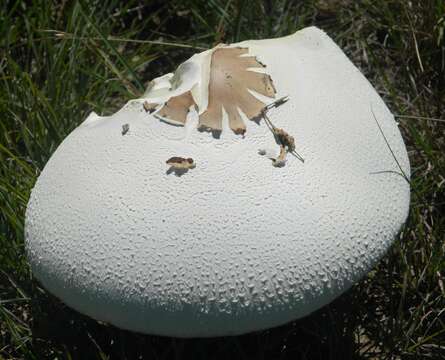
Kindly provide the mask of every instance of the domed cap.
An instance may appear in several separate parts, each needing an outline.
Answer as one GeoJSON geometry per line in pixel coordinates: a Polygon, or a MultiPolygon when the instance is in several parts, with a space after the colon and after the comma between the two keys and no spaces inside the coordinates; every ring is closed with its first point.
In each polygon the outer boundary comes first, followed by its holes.
{"type": "Polygon", "coordinates": [[[223,45],[194,56],[175,71],[153,81],[142,98],[131,101],[111,117],[101,117],[93,114],[64,140],[48,162],[33,189],[26,213],[26,248],[33,273],[49,291],[80,312],[123,328],[146,333],[185,337],[204,337],[240,334],[279,325],[308,314],[333,300],[368,272],[387,250],[406,218],[409,205],[409,185],[400,172],[410,175],[407,153],[393,116],[371,85],[326,34],[315,28],[307,28],[288,37],[223,45]],[[400,164],[400,170],[388,146],[400,164]]]}

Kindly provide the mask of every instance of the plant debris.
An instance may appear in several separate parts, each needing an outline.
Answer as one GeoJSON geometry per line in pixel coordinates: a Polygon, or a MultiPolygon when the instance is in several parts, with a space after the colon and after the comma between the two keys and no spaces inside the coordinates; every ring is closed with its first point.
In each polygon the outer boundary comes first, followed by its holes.
{"type": "MultiPolygon", "coordinates": [[[[277,107],[283,104],[289,100],[287,96],[279,99],[272,103],[268,105],[262,110],[261,114],[266,124],[272,132],[277,143],[280,147],[280,154],[276,159],[272,159],[274,167],[282,167],[285,165],[287,153],[290,153],[304,163],[304,159],[296,152],[295,147],[295,142],[294,137],[287,133],[284,129],[278,128],[274,126],[270,119],[267,115],[267,111],[272,108],[277,107]]],[[[260,154],[265,154],[264,150],[260,150],[260,154]]]]}

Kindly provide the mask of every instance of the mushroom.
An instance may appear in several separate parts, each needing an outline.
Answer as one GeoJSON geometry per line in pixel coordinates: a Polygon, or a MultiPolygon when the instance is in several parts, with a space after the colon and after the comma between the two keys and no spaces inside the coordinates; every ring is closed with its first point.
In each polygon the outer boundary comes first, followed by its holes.
{"type": "Polygon", "coordinates": [[[394,156],[405,174],[410,172],[406,149],[394,118],[376,91],[331,39],[319,29],[310,27],[283,38],[250,41],[220,46],[193,56],[174,72],[153,80],[142,97],[128,102],[121,110],[110,116],[102,117],[93,113],[62,142],[39,176],[27,206],[25,227],[27,255],[35,276],[46,289],[80,312],[122,328],[145,333],[183,337],[205,337],[241,334],[280,325],[308,314],[333,300],[366,274],[389,248],[408,214],[410,190],[408,182],[400,174],[394,156]],[[187,168],[198,165],[184,176],[169,176],[165,167],[187,168]],[[285,161],[285,166],[276,169],[259,152],[277,161],[285,161]],[[199,129],[220,132],[219,139],[199,129]],[[290,154],[297,150],[304,162],[290,154]],[[131,131],[121,136],[126,123],[131,131]],[[373,113],[385,137],[379,132],[373,113]]]}

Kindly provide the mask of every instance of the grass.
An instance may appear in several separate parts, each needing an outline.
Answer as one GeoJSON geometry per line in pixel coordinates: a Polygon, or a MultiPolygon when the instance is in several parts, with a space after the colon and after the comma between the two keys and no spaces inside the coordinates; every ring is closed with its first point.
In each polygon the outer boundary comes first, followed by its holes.
{"type": "Polygon", "coordinates": [[[179,358],[190,356],[195,359],[219,358],[264,359],[436,359],[445,358],[445,79],[445,3],[441,0],[408,1],[396,0],[253,1],[233,0],[149,2],[145,5],[138,1],[40,1],[3,1],[0,8],[0,359],[94,359],[179,358]],[[141,94],[148,80],[171,70],[194,53],[219,43],[286,35],[309,25],[316,25],[328,32],[374,85],[398,119],[409,153],[412,170],[412,202],[408,220],[391,249],[367,277],[334,302],[305,318],[275,329],[233,338],[183,340],[135,334],[100,323],[76,313],[48,294],[33,278],[24,256],[23,239],[24,213],[31,189],[39,173],[60,142],[92,111],[102,114],[114,113],[127,99],[141,94]]]}

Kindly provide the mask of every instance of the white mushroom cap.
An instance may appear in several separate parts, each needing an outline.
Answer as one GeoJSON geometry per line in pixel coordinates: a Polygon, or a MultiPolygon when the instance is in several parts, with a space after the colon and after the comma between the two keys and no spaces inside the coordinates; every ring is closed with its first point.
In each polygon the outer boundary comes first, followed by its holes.
{"type": "Polygon", "coordinates": [[[268,116],[275,125],[293,136],[297,150],[305,159],[304,163],[289,155],[283,167],[274,167],[266,156],[258,155],[258,148],[269,154],[279,147],[262,119],[258,124],[238,112],[247,129],[244,138],[230,130],[229,110],[224,107],[221,138],[215,140],[210,133],[196,131],[200,117],[211,105],[206,99],[210,96],[212,51],[205,52],[205,60],[184,65],[172,88],[167,87],[174,75],[158,79],[141,99],[131,101],[117,113],[108,117],[92,115],[66,138],[48,162],[33,190],[27,210],[25,227],[27,252],[34,274],[49,291],[80,312],[123,328],[146,333],[183,337],[233,335],[275,326],[306,315],[331,301],[367,273],[388,249],[407,216],[410,192],[408,182],[398,172],[398,167],[377,126],[373,113],[405,174],[410,172],[406,150],[393,116],[370,84],[326,34],[312,27],[280,39],[248,41],[230,46],[244,48],[266,66],[262,71],[272,79],[277,93],[271,97],[248,91],[264,104],[286,95],[290,101],[268,111],[268,116]],[[178,127],[159,120],[159,113],[172,96],[187,94],[190,108],[182,125],[178,127]],[[182,174],[168,173],[168,163],[187,166],[189,157],[195,166],[182,174]],[[141,106],[145,102],[160,103],[156,113],[150,114],[141,106]],[[129,130],[124,136],[121,127],[127,123],[129,130]]]}

